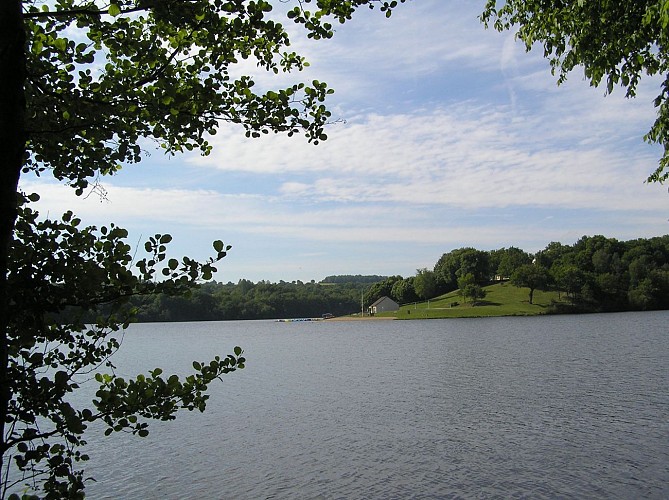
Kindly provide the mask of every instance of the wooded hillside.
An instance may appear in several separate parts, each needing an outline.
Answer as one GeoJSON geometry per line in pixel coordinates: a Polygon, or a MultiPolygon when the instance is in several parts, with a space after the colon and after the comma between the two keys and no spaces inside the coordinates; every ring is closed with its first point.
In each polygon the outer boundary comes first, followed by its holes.
{"type": "Polygon", "coordinates": [[[415,276],[405,277],[398,275],[389,277],[352,275],[328,276],[319,283],[298,281],[273,283],[263,281],[256,283],[243,279],[236,283],[207,283],[194,290],[189,297],[160,296],[147,299],[137,299],[139,321],[182,321],[285,318],[290,317],[319,317],[327,312],[337,316],[356,313],[376,300],[385,295],[402,304],[435,298],[458,288],[458,282],[482,287],[498,280],[509,281],[517,286],[528,287],[527,269],[543,278],[535,283],[536,289],[557,291],[568,299],[555,310],[562,312],[593,312],[660,309],[669,309],[669,236],[624,241],[598,236],[583,236],[573,245],[552,242],[535,255],[514,247],[488,251],[471,248],[459,248],[443,254],[432,269],[419,269],[415,276]]]}

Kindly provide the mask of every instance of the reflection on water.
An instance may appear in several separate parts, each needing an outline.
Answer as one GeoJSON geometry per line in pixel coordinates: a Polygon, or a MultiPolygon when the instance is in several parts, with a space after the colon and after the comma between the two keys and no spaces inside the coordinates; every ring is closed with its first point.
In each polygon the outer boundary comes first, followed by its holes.
{"type": "Polygon", "coordinates": [[[669,492],[669,340],[666,327],[669,313],[660,313],[396,322],[325,322],[303,323],[246,322],[134,325],[116,361],[121,374],[134,375],[159,365],[167,371],[187,372],[194,359],[205,360],[216,354],[228,354],[237,343],[245,349],[248,367],[213,386],[211,403],[205,413],[183,413],[175,422],[155,423],[148,439],[122,435],[106,438],[90,436],[88,472],[100,481],[87,486],[90,498],[455,498],[459,497],[668,498],[669,492]]]}

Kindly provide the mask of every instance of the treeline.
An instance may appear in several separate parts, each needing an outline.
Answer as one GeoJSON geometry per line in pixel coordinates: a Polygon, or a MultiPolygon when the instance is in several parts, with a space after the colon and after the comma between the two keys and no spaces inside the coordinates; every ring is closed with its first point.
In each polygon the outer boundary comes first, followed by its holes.
{"type": "Polygon", "coordinates": [[[343,284],[353,283],[370,284],[375,283],[381,281],[386,278],[385,276],[375,275],[331,275],[333,276],[328,276],[321,281],[321,283],[336,283],[343,284]]]}
{"type": "Polygon", "coordinates": [[[159,296],[133,299],[139,310],[138,321],[187,321],[319,317],[324,314],[345,315],[360,311],[363,303],[365,309],[381,296],[388,296],[401,304],[430,299],[457,289],[467,289],[462,298],[476,300],[485,294],[484,286],[503,280],[530,289],[529,300],[536,289],[556,290],[563,300],[556,307],[555,312],[588,312],[660,309],[669,309],[669,236],[622,241],[602,236],[584,236],[571,246],[552,241],[543,251],[532,254],[515,247],[486,251],[469,247],[456,249],[442,255],[431,269],[419,269],[412,277],[344,275],[329,276],[319,283],[298,281],[273,283],[265,281],[256,283],[243,279],[236,283],[206,283],[186,297],[159,296]]]}
{"type": "Polygon", "coordinates": [[[324,314],[330,313],[336,316],[349,314],[360,311],[362,294],[370,286],[364,278],[354,282],[340,282],[332,281],[317,283],[313,281],[305,283],[299,281],[274,283],[263,281],[256,283],[243,279],[236,284],[207,283],[194,290],[188,297],[163,295],[134,299],[134,305],[138,307],[137,320],[146,322],[155,321],[192,321],[320,317],[324,314]]]}
{"type": "Polygon", "coordinates": [[[563,310],[575,312],[593,312],[658,309],[669,309],[669,236],[623,241],[599,236],[584,236],[573,245],[552,242],[542,251],[532,254],[514,247],[485,251],[469,248],[460,248],[443,254],[432,269],[419,269],[413,277],[392,276],[372,285],[364,296],[367,305],[385,294],[401,304],[435,297],[466,286],[471,297],[476,298],[484,294],[481,287],[504,279],[530,289],[529,301],[535,289],[554,290],[565,296],[567,303],[560,306],[563,310]]]}

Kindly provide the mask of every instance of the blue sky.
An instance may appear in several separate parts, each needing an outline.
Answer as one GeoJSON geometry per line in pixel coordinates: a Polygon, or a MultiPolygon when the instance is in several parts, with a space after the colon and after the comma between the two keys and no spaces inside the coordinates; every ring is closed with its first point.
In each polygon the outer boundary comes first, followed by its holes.
{"type": "Polygon", "coordinates": [[[169,158],[157,149],[143,163],[125,168],[118,176],[102,179],[109,199],[75,197],[72,190],[46,178],[23,177],[22,188],[41,193],[40,210],[53,216],[71,208],[88,224],[102,225],[114,222],[129,229],[131,243],[159,232],[173,234],[172,254],[203,258],[211,254],[211,242],[218,238],[234,247],[220,265],[216,280],[318,280],[333,274],[414,275],[417,268],[432,267],[443,253],[466,245],[485,250],[516,246],[535,253],[553,240],[571,244],[584,235],[601,234],[623,240],[668,234],[669,195],[665,186],[643,183],[656,166],[662,150],[641,140],[656,116],[651,102],[659,90],[659,80],[644,79],[635,99],[625,99],[621,88],[604,98],[604,88],[591,88],[579,69],[559,88],[540,49],[527,53],[511,33],[487,32],[477,18],[485,2],[459,2],[448,0],[413,0],[397,9],[391,18],[361,9],[351,22],[338,28],[333,40],[314,42],[295,36],[292,48],[309,59],[311,66],[301,74],[276,77],[259,73],[251,62],[239,67],[239,74],[254,74],[260,88],[298,80],[325,80],[336,92],[328,102],[334,118],[346,120],[328,127],[329,140],[315,147],[302,138],[274,135],[248,141],[240,128],[225,125],[212,140],[214,151],[208,158],[192,154],[169,158]]]}

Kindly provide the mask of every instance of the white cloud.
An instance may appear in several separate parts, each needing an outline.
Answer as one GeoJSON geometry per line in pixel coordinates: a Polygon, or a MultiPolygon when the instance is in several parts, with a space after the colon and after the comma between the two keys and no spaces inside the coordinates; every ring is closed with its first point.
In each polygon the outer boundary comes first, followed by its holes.
{"type": "Polygon", "coordinates": [[[595,119],[588,116],[597,108],[589,107],[568,117],[550,102],[540,115],[526,114],[520,119],[513,120],[515,112],[507,106],[487,107],[469,102],[427,110],[417,110],[410,114],[381,115],[377,114],[358,115],[353,122],[332,126],[329,141],[316,147],[281,136],[273,136],[254,141],[240,139],[237,133],[228,129],[215,138],[215,152],[211,157],[192,159],[196,164],[226,171],[287,178],[281,184],[277,194],[292,199],[308,198],[313,201],[427,203],[463,208],[504,206],[592,208],[606,210],[638,209],[640,196],[644,199],[644,208],[656,210],[666,207],[664,191],[641,183],[654,166],[655,150],[641,142],[638,125],[647,114],[628,102],[631,113],[620,106],[618,116],[611,111],[603,113],[600,128],[592,134],[595,119]],[[633,154],[621,155],[619,144],[638,134],[633,154]]]}

